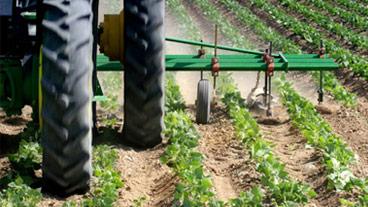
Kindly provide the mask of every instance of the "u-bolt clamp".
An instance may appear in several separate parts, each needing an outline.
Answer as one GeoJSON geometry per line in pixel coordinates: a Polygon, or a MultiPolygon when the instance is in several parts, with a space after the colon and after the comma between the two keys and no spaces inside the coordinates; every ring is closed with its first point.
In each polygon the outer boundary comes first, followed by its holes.
{"type": "Polygon", "coordinates": [[[267,65],[267,75],[269,76],[273,76],[274,72],[275,64],[274,66],[274,61],[273,57],[266,53],[264,53],[263,56],[263,60],[267,65]]]}
{"type": "Polygon", "coordinates": [[[211,66],[212,76],[214,76],[214,77],[218,76],[220,70],[220,66],[219,59],[217,57],[213,57],[211,60],[211,66]]]}
{"type": "Polygon", "coordinates": [[[199,58],[203,58],[204,57],[206,53],[205,49],[202,48],[198,50],[198,56],[199,58]]]}

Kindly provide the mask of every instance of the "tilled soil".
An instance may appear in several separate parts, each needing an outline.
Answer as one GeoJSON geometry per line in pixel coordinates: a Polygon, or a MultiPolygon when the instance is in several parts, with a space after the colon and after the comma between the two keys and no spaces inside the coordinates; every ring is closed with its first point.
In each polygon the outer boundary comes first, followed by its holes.
{"type": "Polygon", "coordinates": [[[168,166],[161,164],[159,159],[163,153],[166,145],[160,145],[152,149],[141,151],[125,147],[118,148],[119,158],[117,162],[118,168],[122,175],[125,185],[119,192],[120,197],[116,203],[117,206],[134,206],[134,203],[140,199],[144,199],[145,201],[143,206],[152,207],[171,206],[173,198],[173,193],[175,189],[175,186],[178,180],[174,174],[173,174],[168,166]]]}
{"type": "Polygon", "coordinates": [[[340,136],[353,151],[358,155],[359,158],[358,163],[350,167],[355,175],[361,177],[368,177],[368,123],[367,118],[364,113],[361,113],[353,109],[342,106],[337,103],[328,96],[325,96],[325,100],[323,104],[319,105],[316,100],[317,100],[316,96],[312,96],[311,94],[316,94],[316,87],[310,78],[308,82],[308,76],[301,74],[293,77],[293,81],[294,87],[301,96],[305,97],[319,108],[325,108],[321,114],[322,116],[332,128],[334,133],[340,136]]]}
{"type": "Polygon", "coordinates": [[[10,170],[10,165],[9,161],[7,157],[2,157],[4,158],[0,158],[0,179],[7,175],[7,174],[10,170]]]}
{"type": "MultiPolygon", "coordinates": [[[[27,125],[32,119],[31,115],[32,111],[31,107],[27,106],[22,109],[22,114],[18,115],[7,116],[5,112],[0,108],[0,157],[8,153],[15,151],[18,145],[20,139],[19,135],[23,132],[27,125]]],[[[0,167],[1,169],[1,164],[0,167]]]]}
{"type": "Polygon", "coordinates": [[[280,160],[285,165],[285,169],[292,179],[305,183],[312,187],[318,195],[318,196],[310,201],[307,206],[317,206],[321,207],[328,206],[337,206],[339,195],[333,192],[328,191],[326,184],[327,180],[324,174],[324,168],[322,162],[322,154],[314,148],[308,147],[306,139],[301,135],[297,129],[293,127],[290,121],[286,118],[288,116],[285,108],[279,105],[275,105],[273,108],[273,115],[272,119],[279,120],[284,120],[280,122],[264,122],[266,116],[252,110],[253,117],[254,115],[258,121],[260,119],[259,125],[264,138],[273,144],[273,152],[280,160]]]}
{"type": "MultiPolygon", "coordinates": [[[[238,197],[239,193],[243,191],[247,191],[258,184],[259,184],[259,176],[255,168],[255,163],[250,158],[246,148],[244,149],[243,144],[236,138],[233,126],[223,106],[216,106],[212,111],[210,123],[205,125],[195,124],[196,127],[201,137],[199,143],[198,149],[204,156],[204,166],[206,171],[212,179],[217,198],[223,201],[238,197]]],[[[190,112],[193,118],[195,112],[194,107],[191,107],[190,112]]]]}

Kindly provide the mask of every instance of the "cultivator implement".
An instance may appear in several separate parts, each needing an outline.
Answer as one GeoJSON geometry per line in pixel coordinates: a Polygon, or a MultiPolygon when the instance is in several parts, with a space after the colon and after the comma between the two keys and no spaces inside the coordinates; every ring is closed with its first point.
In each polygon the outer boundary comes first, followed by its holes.
{"type": "MultiPolygon", "coordinates": [[[[270,116],[271,112],[270,104],[271,100],[271,78],[275,72],[302,71],[320,71],[320,89],[318,90],[319,96],[318,101],[323,102],[323,71],[337,70],[338,66],[333,59],[328,57],[324,50],[322,45],[318,54],[282,54],[284,53],[271,54],[272,48],[268,48],[263,52],[208,43],[167,37],[166,40],[167,41],[201,47],[196,55],[189,55],[185,54],[179,55],[173,55],[167,54],[165,57],[165,67],[166,71],[206,71],[211,72],[215,79],[220,71],[252,71],[265,72],[265,82],[264,97],[266,97],[264,105],[268,106],[267,115],[270,116]],[[204,47],[234,52],[239,54],[230,54],[214,55],[206,54],[204,47]]],[[[97,71],[124,71],[124,66],[118,61],[110,61],[110,58],[104,55],[97,56],[97,71]]],[[[207,110],[210,104],[210,100],[207,104],[197,103],[197,106],[203,106],[204,108],[197,107],[197,115],[207,110]]],[[[209,120],[210,115],[209,111],[202,120],[197,118],[197,122],[206,124],[209,120]]],[[[212,95],[208,91],[204,92],[198,90],[197,96],[199,101],[202,94],[212,95]]],[[[209,100],[212,98],[206,97],[202,100],[209,100]]],[[[207,91],[211,87],[205,87],[207,91]]],[[[206,84],[210,84],[207,80],[206,84]]],[[[114,56],[119,58],[119,55],[114,56]]]]}
{"type": "MultiPolygon", "coordinates": [[[[123,139],[137,146],[146,148],[154,146],[161,142],[163,125],[163,85],[164,71],[210,71],[215,78],[223,71],[260,71],[265,73],[265,84],[264,93],[267,103],[270,104],[271,90],[271,78],[277,71],[321,71],[321,87],[323,83],[322,71],[338,69],[338,65],[327,55],[322,47],[318,54],[294,54],[272,53],[272,46],[262,51],[256,51],[217,45],[217,30],[214,44],[166,37],[166,41],[199,46],[198,54],[189,55],[172,55],[163,53],[165,39],[163,35],[164,1],[143,0],[139,1],[125,0],[124,5],[125,11],[117,15],[106,15],[104,23],[97,27],[98,0],[46,0],[42,1],[30,0],[1,0],[0,5],[0,22],[1,29],[0,44],[0,106],[9,114],[19,113],[25,105],[32,105],[34,123],[39,120],[44,151],[43,170],[44,190],[64,196],[84,191],[88,188],[92,171],[91,162],[92,122],[96,122],[95,102],[104,100],[96,73],[106,71],[124,71],[124,122],[123,139]],[[218,54],[218,50],[232,51],[238,54],[218,54]],[[207,54],[204,48],[214,48],[214,54],[207,54]],[[97,45],[101,46],[101,54],[97,55],[97,45]]],[[[208,123],[210,115],[211,97],[213,87],[202,76],[198,84],[197,105],[197,122],[208,123]]]]}

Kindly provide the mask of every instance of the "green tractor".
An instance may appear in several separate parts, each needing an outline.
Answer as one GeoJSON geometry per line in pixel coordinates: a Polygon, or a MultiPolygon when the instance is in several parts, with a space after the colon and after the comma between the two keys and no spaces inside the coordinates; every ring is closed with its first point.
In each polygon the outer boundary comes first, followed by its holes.
{"type": "MultiPolygon", "coordinates": [[[[92,144],[92,129],[96,121],[96,102],[103,95],[97,79],[97,71],[124,71],[124,116],[123,139],[135,146],[143,148],[153,147],[162,141],[164,106],[164,88],[163,83],[164,71],[211,71],[215,77],[220,70],[227,71],[265,71],[266,77],[265,95],[270,95],[271,87],[270,81],[274,71],[303,70],[333,70],[338,68],[337,64],[325,54],[323,49],[317,54],[291,55],[279,53],[274,55],[270,47],[267,51],[254,51],[238,48],[233,48],[214,44],[171,38],[165,40],[203,47],[234,51],[241,54],[234,55],[207,55],[202,48],[196,55],[164,55],[164,13],[165,0],[124,0],[124,12],[114,15],[105,15],[104,23],[98,24],[98,0],[0,0],[0,106],[8,114],[18,114],[25,105],[33,106],[33,120],[40,126],[43,151],[43,191],[63,196],[84,192],[88,190],[92,172],[91,156],[92,144]],[[99,45],[101,53],[97,51],[99,45]]],[[[208,80],[203,79],[198,83],[197,118],[198,123],[207,123],[210,115],[211,89],[208,80]]]]}
{"type": "MultiPolygon", "coordinates": [[[[78,192],[82,192],[88,189],[92,171],[91,160],[91,152],[93,117],[95,110],[95,105],[93,101],[97,80],[96,72],[97,56],[97,44],[99,39],[98,18],[98,0],[0,0],[1,37],[0,58],[0,105],[9,114],[20,113],[22,108],[26,105],[31,105],[33,109],[33,118],[40,125],[43,150],[43,161],[42,165],[44,185],[42,190],[64,196],[78,192]]],[[[161,142],[163,125],[163,84],[164,62],[163,53],[164,37],[163,30],[164,8],[165,1],[152,1],[148,0],[138,1],[129,0],[124,3],[126,24],[121,39],[129,43],[124,47],[125,88],[124,139],[139,147],[151,147],[161,142]]]]}

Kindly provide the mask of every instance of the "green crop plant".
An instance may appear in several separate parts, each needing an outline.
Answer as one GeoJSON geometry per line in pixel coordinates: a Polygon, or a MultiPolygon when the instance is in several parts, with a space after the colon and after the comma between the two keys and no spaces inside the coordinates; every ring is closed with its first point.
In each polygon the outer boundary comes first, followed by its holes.
{"type": "Polygon", "coordinates": [[[341,38],[348,41],[358,48],[362,49],[367,50],[368,46],[368,38],[365,36],[360,35],[340,24],[336,23],[329,17],[319,13],[301,4],[297,1],[293,0],[281,0],[280,3],[284,6],[290,11],[294,11],[299,13],[311,20],[322,27],[325,28],[334,33],[341,38]]]}
{"type": "MultiPolygon", "coordinates": [[[[355,1],[349,0],[334,0],[336,1],[332,1],[335,4],[341,5],[345,7],[348,10],[354,12],[363,16],[366,17],[368,16],[368,11],[367,6],[364,5],[355,1]]],[[[330,1],[331,3],[331,1],[332,0],[327,0],[330,1]]]]}
{"type": "Polygon", "coordinates": [[[183,110],[185,109],[185,105],[183,97],[181,96],[179,87],[175,82],[175,78],[173,74],[172,73],[168,73],[167,72],[166,77],[165,104],[165,111],[172,111],[183,110]]]}
{"type": "Polygon", "coordinates": [[[17,177],[13,182],[9,183],[7,188],[1,191],[0,192],[0,206],[5,207],[36,207],[39,202],[40,202],[42,198],[42,194],[39,190],[33,189],[26,184],[24,182],[22,178],[21,177],[17,177]]]}
{"type": "Polygon", "coordinates": [[[268,13],[270,17],[286,28],[290,29],[292,31],[296,34],[301,36],[308,42],[312,44],[316,47],[319,47],[322,40],[324,42],[327,52],[334,58],[339,62],[342,67],[348,67],[355,73],[368,80],[368,60],[359,56],[354,54],[350,51],[341,47],[336,41],[329,39],[322,35],[315,28],[308,24],[300,21],[290,16],[267,1],[265,0],[251,0],[251,4],[263,10],[268,13]]]}
{"type": "Polygon", "coordinates": [[[309,0],[305,2],[307,2],[312,5],[320,9],[321,10],[327,11],[335,16],[339,16],[341,19],[347,23],[349,23],[356,28],[360,30],[365,31],[368,29],[368,19],[367,17],[363,17],[359,15],[354,12],[350,12],[338,7],[323,0],[309,0]]]}
{"type": "Polygon", "coordinates": [[[170,145],[166,149],[165,154],[161,157],[161,161],[173,168],[181,181],[177,184],[174,197],[176,202],[183,206],[207,206],[214,198],[214,194],[212,190],[212,183],[210,178],[204,174],[204,170],[202,164],[203,156],[194,149],[198,144],[199,137],[189,117],[183,111],[174,111],[166,114],[165,119],[166,130],[165,131],[165,136],[169,138],[170,145]]]}
{"type": "Polygon", "coordinates": [[[9,160],[12,165],[13,169],[20,172],[21,173],[29,174],[33,174],[35,170],[40,169],[41,165],[42,157],[42,151],[41,147],[38,142],[27,141],[25,140],[21,140],[18,151],[15,153],[8,156],[9,160]]]}
{"type": "Polygon", "coordinates": [[[93,185],[91,194],[91,198],[87,198],[80,201],[68,201],[63,204],[63,207],[74,207],[78,206],[91,207],[112,207],[118,198],[118,191],[124,184],[121,178],[120,172],[116,168],[115,163],[118,158],[118,154],[116,150],[109,146],[105,145],[99,145],[94,147],[93,156],[93,174],[95,178],[93,185]]]}

